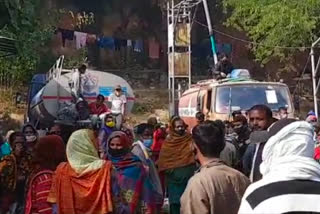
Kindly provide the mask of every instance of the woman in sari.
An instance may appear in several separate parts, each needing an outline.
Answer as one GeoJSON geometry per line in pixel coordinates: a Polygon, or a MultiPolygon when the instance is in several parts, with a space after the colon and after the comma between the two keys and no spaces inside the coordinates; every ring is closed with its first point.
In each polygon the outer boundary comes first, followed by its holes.
{"type": "Polygon", "coordinates": [[[68,162],[62,163],[58,166],[54,175],[51,190],[47,201],[54,204],[57,204],[57,213],[62,214],[103,214],[112,213],[111,186],[111,162],[100,159],[98,152],[98,141],[97,136],[94,131],[85,129],[76,131],[72,134],[67,144],[66,154],[68,162]]]}
{"type": "Polygon", "coordinates": [[[22,133],[25,135],[26,139],[27,147],[33,148],[38,139],[39,135],[37,131],[33,125],[28,123],[24,125],[22,129],[22,133]]]}
{"type": "Polygon", "coordinates": [[[114,118],[112,114],[109,114],[105,116],[104,120],[104,124],[102,124],[102,128],[100,129],[99,136],[99,150],[101,158],[105,158],[104,156],[106,153],[105,149],[107,148],[106,144],[107,140],[112,132],[116,130],[115,127],[116,124],[115,123],[114,118]]]}
{"type": "Polygon", "coordinates": [[[196,169],[195,157],[193,150],[193,142],[191,134],[186,131],[186,125],[182,119],[178,117],[173,117],[170,126],[170,132],[162,146],[159,156],[158,164],[158,168],[160,172],[165,174],[165,184],[168,192],[170,207],[170,214],[180,214],[180,199],[187,185],[189,180],[193,175],[196,169]]]}
{"type": "Polygon", "coordinates": [[[26,202],[25,210],[25,214],[53,214],[52,205],[46,201],[49,194],[51,188],[53,172],[55,171],[57,166],[66,159],[65,151],[65,147],[62,138],[56,135],[41,137],[34,149],[33,158],[34,168],[33,175],[30,180],[29,185],[26,202]]]}
{"type": "Polygon", "coordinates": [[[22,132],[25,136],[26,141],[25,148],[26,148],[24,164],[24,168],[27,174],[27,178],[31,174],[33,166],[32,165],[32,158],[33,150],[38,140],[39,136],[38,132],[32,124],[25,124],[22,129],[22,132]]]}
{"type": "MultiPolygon", "coordinates": [[[[158,172],[156,167],[151,157],[152,157],[151,146],[153,143],[153,126],[150,125],[145,123],[143,123],[138,125],[135,129],[136,141],[133,145],[132,152],[134,155],[138,156],[141,161],[142,161],[144,165],[148,167],[149,176],[154,187],[158,194],[163,195],[163,192],[158,172]]],[[[158,206],[158,207],[162,208],[163,200],[157,202],[158,206]]]]}
{"type": "Polygon", "coordinates": [[[162,201],[162,195],[156,191],[148,174],[148,167],[143,164],[139,158],[131,153],[131,149],[132,143],[126,134],[120,131],[116,131],[111,134],[107,142],[108,148],[107,155],[108,159],[112,161],[113,168],[112,173],[112,191],[114,210],[115,214],[145,214],[161,213],[157,206],[157,201],[162,201]]]}
{"type": "MultiPolygon", "coordinates": [[[[25,172],[23,168],[23,160],[25,152],[25,139],[23,134],[19,132],[14,132],[16,133],[11,134],[9,141],[12,149],[12,153],[1,158],[0,163],[0,213],[8,213],[9,209],[15,207],[12,205],[16,202],[19,202],[17,207],[21,207],[23,202],[24,201],[18,200],[21,198],[23,199],[24,190],[25,172]],[[22,194],[22,197],[19,195],[22,194]]],[[[16,214],[19,211],[16,209],[16,214]]]]}

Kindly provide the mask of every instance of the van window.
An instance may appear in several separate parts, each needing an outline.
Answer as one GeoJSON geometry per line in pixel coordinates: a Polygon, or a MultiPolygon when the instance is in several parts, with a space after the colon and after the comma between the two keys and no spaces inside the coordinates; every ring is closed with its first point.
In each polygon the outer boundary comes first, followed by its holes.
{"type": "Polygon", "coordinates": [[[217,113],[228,113],[231,106],[231,111],[240,110],[248,110],[255,105],[262,104],[266,105],[272,109],[273,111],[277,111],[280,107],[287,107],[289,112],[291,112],[291,106],[288,89],[284,86],[264,85],[259,84],[255,85],[254,84],[250,85],[243,85],[225,86],[217,87],[216,101],[215,104],[217,113]]]}
{"type": "Polygon", "coordinates": [[[209,112],[211,110],[212,98],[212,90],[209,90],[207,94],[207,100],[206,107],[209,112]]]}
{"type": "Polygon", "coordinates": [[[203,108],[204,96],[203,94],[199,94],[197,100],[197,111],[202,111],[203,108]]]}

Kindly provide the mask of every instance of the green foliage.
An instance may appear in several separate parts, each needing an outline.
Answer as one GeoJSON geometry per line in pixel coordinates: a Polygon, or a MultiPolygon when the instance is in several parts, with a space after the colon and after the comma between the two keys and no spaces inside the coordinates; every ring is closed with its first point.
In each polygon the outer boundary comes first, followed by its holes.
{"type": "MultiPolygon", "coordinates": [[[[13,75],[16,82],[25,83],[29,81],[34,73],[38,70],[45,73],[52,65],[55,61],[54,57],[51,52],[49,44],[51,40],[57,23],[60,17],[67,15],[74,19],[74,27],[81,30],[85,26],[90,25],[94,23],[94,14],[90,13],[88,14],[84,12],[75,14],[71,11],[63,9],[56,10],[52,9],[49,10],[44,7],[44,1],[38,0],[4,0],[0,3],[1,11],[6,11],[5,15],[9,14],[9,18],[6,22],[4,27],[0,31],[0,35],[9,37],[16,40],[16,46],[18,49],[18,55],[14,57],[0,59],[0,73],[9,73],[13,75]]],[[[72,57],[66,59],[66,67],[76,67],[79,61],[83,61],[87,54],[86,50],[80,50],[79,53],[72,57]]],[[[0,14],[0,19],[2,18],[2,14],[0,14]]]]}
{"type": "Polygon", "coordinates": [[[87,48],[82,48],[77,51],[77,54],[75,54],[71,56],[67,56],[65,57],[63,67],[67,69],[69,69],[78,68],[81,64],[86,62],[86,58],[88,54],[88,52],[87,48]]]}
{"type": "Polygon", "coordinates": [[[26,58],[18,56],[19,57],[1,58],[0,59],[0,71],[1,75],[5,74],[12,77],[13,79],[13,85],[19,84],[20,83],[24,84],[28,82],[31,78],[34,70],[36,66],[36,61],[29,58],[26,58]]]}
{"type": "Polygon", "coordinates": [[[40,0],[26,0],[22,1],[18,0],[13,1],[11,0],[4,0],[5,7],[10,17],[9,22],[0,31],[0,35],[7,36],[16,40],[16,46],[18,49],[18,55],[15,57],[0,59],[1,72],[5,72],[13,73],[17,80],[27,80],[31,78],[40,60],[40,56],[46,52],[47,45],[51,38],[54,30],[53,25],[56,15],[48,12],[46,15],[47,19],[41,21],[40,11],[43,12],[40,0]]]}
{"type": "Polygon", "coordinates": [[[69,11],[69,13],[74,23],[74,27],[76,27],[80,30],[81,30],[86,26],[94,24],[95,22],[94,14],[91,11],[89,14],[85,12],[75,14],[71,11],[69,11]]]}
{"type": "Polygon", "coordinates": [[[320,0],[233,0],[224,0],[224,8],[226,12],[231,14],[226,23],[227,26],[231,26],[246,32],[248,36],[254,43],[251,47],[257,59],[263,64],[267,63],[272,57],[277,57],[281,60],[289,59],[298,49],[282,48],[276,46],[299,47],[310,47],[312,43],[316,38],[318,32],[320,13],[320,0]]]}

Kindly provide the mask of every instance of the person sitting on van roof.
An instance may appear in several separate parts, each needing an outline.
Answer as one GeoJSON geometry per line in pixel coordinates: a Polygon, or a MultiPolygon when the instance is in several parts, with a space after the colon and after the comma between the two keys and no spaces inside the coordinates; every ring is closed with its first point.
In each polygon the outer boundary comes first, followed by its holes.
{"type": "Polygon", "coordinates": [[[219,55],[218,63],[216,64],[214,68],[214,72],[218,72],[217,71],[222,73],[226,76],[231,73],[234,68],[228,57],[228,55],[224,53],[223,53],[219,55]]]}

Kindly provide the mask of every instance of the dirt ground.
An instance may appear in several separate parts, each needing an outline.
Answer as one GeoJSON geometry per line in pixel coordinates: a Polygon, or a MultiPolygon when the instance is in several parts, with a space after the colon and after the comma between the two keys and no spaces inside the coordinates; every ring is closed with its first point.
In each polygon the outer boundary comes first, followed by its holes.
{"type": "Polygon", "coordinates": [[[148,89],[144,90],[137,90],[135,91],[136,101],[132,111],[130,115],[128,115],[127,122],[131,125],[135,125],[147,121],[149,117],[157,117],[161,122],[166,123],[167,123],[169,119],[168,104],[168,94],[166,89],[162,90],[155,90],[148,89]]]}

